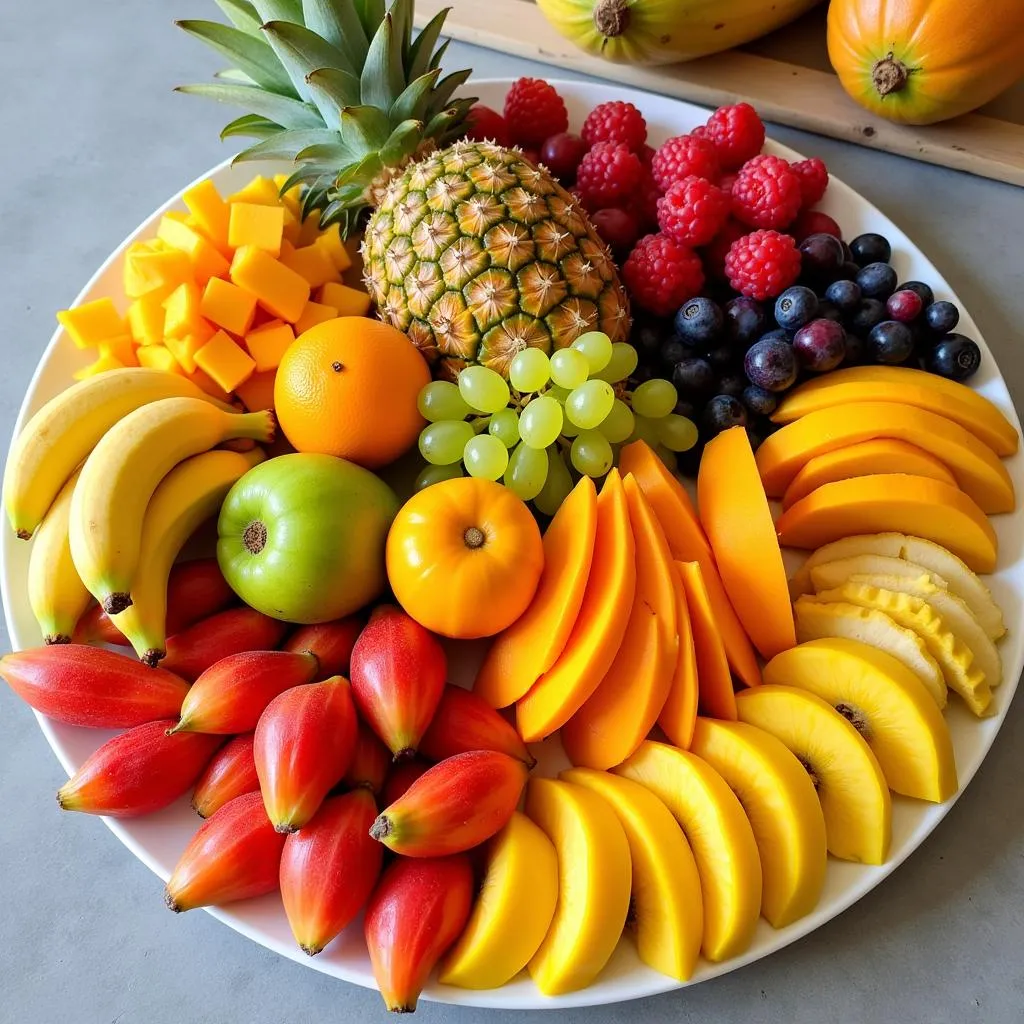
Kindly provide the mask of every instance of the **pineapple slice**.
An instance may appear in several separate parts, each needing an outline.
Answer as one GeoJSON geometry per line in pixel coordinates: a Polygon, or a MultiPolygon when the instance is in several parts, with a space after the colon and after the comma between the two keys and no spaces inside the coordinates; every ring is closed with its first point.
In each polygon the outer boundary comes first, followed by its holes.
{"type": "Polygon", "coordinates": [[[914,631],[923,639],[929,651],[941,667],[948,687],[960,695],[973,713],[979,717],[987,713],[991,700],[991,690],[983,672],[975,665],[973,653],[964,641],[953,633],[932,605],[918,597],[873,586],[869,584],[848,582],[841,587],[819,593],[814,599],[824,603],[843,602],[881,611],[888,615],[898,624],[914,631]]]}
{"type": "Polygon", "coordinates": [[[824,816],[829,853],[841,859],[877,865],[885,862],[891,841],[891,799],[885,778],[877,759],[865,740],[853,725],[822,699],[797,687],[767,684],[736,694],[739,720],[774,735],[801,761],[814,783],[824,816]]]}
{"type": "Polygon", "coordinates": [[[938,587],[947,588],[948,584],[942,577],[913,562],[886,555],[864,554],[812,565],[809,570],[813,590],[818,591],[830,589],[841,585],[854,575],[889,576],[911,577],[915,579],[927,574],[931,576],[931,582],[938,587]]]}
{"type": "Polygon", "coordinates": [[[818,902],[824,884],[827,859],[827,844],[824,817],[811,780],[799,761],[775,737],[748,724],[698,717],[689,751],[709,763],[737,794],[751,824],[759,852],[763,878],[761,913],[774,928],[782,928],[812,911],[818,902]]]}
{"type": "Polygon", "coordinates": [[[919,678],[940,710],[946,707],[947,700],[947,687],[941,667],[929,651],[923,639],[915,632],[898,624],[884,612],[843,602],[825,603],[804,595],[794,605],[798,643],[820,639],[839,638],[861,642],[883,651],[900,661],[919,678]]]}
{"type": "Polygon", "coordinates": [[[827,702],[855,726],[874,752],[891,790],[904,795],[938,803],[953,797],[958,785],[951,736],[944,718],[918,678],[897,660],[873,647],[852,640],[827,639],[808,642],[778,655],[764,668],[765,683],[784,683],[809,691],[827,702]]]}

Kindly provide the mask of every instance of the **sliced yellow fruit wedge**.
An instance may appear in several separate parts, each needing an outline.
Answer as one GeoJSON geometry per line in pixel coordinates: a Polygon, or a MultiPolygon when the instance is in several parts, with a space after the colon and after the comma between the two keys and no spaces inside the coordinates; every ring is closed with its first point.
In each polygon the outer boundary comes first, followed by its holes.
{"type": "Polygon", "coordinates": [[[813,590],[824,590],[839,586],[853,575],[874,575],[903,576],[916,578],[929,573],[935,586],[947,587],[946,581],[942,577],[915,563],[893,556],[870,554],[859,555],[811,565],[809,570],[813,590]]]}

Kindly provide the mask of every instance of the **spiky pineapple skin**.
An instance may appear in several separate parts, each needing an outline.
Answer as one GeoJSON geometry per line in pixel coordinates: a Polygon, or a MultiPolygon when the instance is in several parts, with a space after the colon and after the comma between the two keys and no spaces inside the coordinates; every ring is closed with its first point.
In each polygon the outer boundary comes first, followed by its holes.
{"type": "Polygon", "coordinates": [[[405,332],[433,366],[436,376],[453,379],[463,367],[479,362],[506,376],[513,356],[529,346],[549,352],[567,346],[586,331],[602,330],[615,342],[627,339],[630,323],[628,299],[608,250],[577,201],[546,170],[531,163],[518,152],[484,142],[460,141],[419,161],[388,182],[366,227],[362,248],[365,283],[382,320],[405,332]]]}

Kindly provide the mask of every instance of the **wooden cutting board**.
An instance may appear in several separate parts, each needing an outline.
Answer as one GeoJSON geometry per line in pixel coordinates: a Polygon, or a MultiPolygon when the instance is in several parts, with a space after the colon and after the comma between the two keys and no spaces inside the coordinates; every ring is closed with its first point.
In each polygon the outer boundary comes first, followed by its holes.
{"type": "Polygon", "coordinates": [[[750,46],[681,64],[653,67],[612,64],[587,54],[559,35],[547,22],[532,0],[417,0],[416,21],[420,26],[445,7],[452,8],[445,22],[445,35],[465,42],[709,106],[745,100],[756,106],[766,120],[1024,187],[1024,88],[1018,87],[980,114],[969,114],[941,124],[924,127],[898,126],[869,114],[847,96],[828,66],[824,50],[823,8],[750,46]],[[794,62],[799,51],[802,63],[794,62]]]}

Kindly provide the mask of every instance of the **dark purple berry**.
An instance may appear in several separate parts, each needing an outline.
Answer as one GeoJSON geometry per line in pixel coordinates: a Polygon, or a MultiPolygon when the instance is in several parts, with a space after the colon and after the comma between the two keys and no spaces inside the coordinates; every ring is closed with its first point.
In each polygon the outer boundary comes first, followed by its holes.
{"type": "Polygon", "coordinates": [[[853,261],[861,267],[877,262],[886,263],[891,259],[891,245],[885,237],[876,233],[865,233],[854,238],[849,244],[853,261]]]}
{"type": "Polygon", "coordinates": [[[925,356],[925,370],[952,380],[962,381],[970,377],[978,370],[981,360],[981,351],[976,343],[960,334],[954,333],[941,338],[925,356]]]}
{"type": "Polygon", "coordinates": [[[676,405],[673,411],[677,415],[683,416],[692,420],[694,419],[696,410],[692,402],[684,400],[679,400],[676,405]]]}
{"type": "Polygon", "coordinates": [[[726,372],[738,364],[738,355],[736,350],[727,344],[720,344],[705,351],[704,356],[716,371],[720,373],[726,372]]]}
{"type": "Polygon", "coordinates": [[[853,262],[853,255],[849,243],[844,240],[841,240],[844,254],[844,261],[849,262],[853,262]]]}
{"type": "Polygon", "coordinates": [[[687,358],[677,363],[672,372],[672,380],[680,397],[699,399],[713,394],[716,386],[716,378],[713,368],[707,360],[699,358],[687,358]]]}
{"type": "Polygon", "coordinates": [[[842,318],[842,314],[838,307],[832,302],[826,299],[819,301],[818,318],[821,319],[832,320],[839,322],[842,318]]]}
{"type": "Polygon", "coordinates": [[[656,356],[666,338],[666,334],[663,328],[650,322],[643,322],[632,331],[629,340],[637,350],[640,358],[656,356]]]}
{"type": "Polygon", "coordinates": [[[952,332],[959,323],[959,310],[952,302],[941,300],[930,304],[925,311],[924,318],[927,325],[933,333],[943,335],[952,332]]]}
{"type": "Polygon", "coordinates": [[[793,349],[801,366],[811,372],[820,373],[832,370],[839,366],[845,355],[845,331],[841,325],[832,320],[816,319],[799,330],[794,337],[793,349]]]}
{"type": "Polygon", "coordinates": [[[730,341],[745,349],[764,333],[767,323],[767,316],[761,304],[754,299],[744,296],[738,296],[727,303],[724,309],[726,335],[730,341]]]}
{"type": "Polygon", "coordinates": [[[862,296],[860,288],[854,280],[841,279],[831,283],[825,291],[824,298],[830,302],[844,314],[849,314],[856,310],[862,296]]]}
{"type": "Polygon", "coordinates": [[[743,391],[741,399],[752,414],[766,416],[771,415],[777,408],[779,400],[777,395],[763,388],[753,385],[748,385],[743,391]]]}
{"type": "Polygon", "coordinates": [[[906,324],[893,320],[881,322],[873,328],[868,336],[866,349],[869,361],[890,365],[901,364],[911,357],[914,351],[914,335],[906,324]]]}
{"type": "Polygon", "coordinates": [[[864,296],[884,300],[895,291],[897,280],[896,271],[886,263],[876,262],[863,267],[857,277],[857,282],[860,286],[864,296]]]}
{"type": "Polygon", "coordinates": [[[797,285],[784,290],[776,301],[774,309],[775,318],[780,327],[790,331],[795,331],[815,318],[818,308],[818,299],[814,291],[804,286],[797,285]]]}
{"type": "Polygon", "coordinates": [[[932,288],[926,283],[918,281],[909,281],[899,285],[897,291],[901,291],[906,290],[911,291],[918,295],[921,299],[923,307],[927,307],[934,302],[934,296],[932,288]]]}
{"type": "Polygon", "coordinates": [[[682,342],[693,347],[701,347],[711,345],[721,334],[724,324],[724,316],[721,308],[712,300],[706,297],[698,296],[687,301],[680,307],[675,316],[674,323],[676,333],[682,342]]]}
{"type": "Polygon", "coordinates": [[[870,298],[863,298],[849,319],[848,325],[852,333],[865,336],[869,333],[871,329],[886,318],[886,312],[884,304],[876,299],[870,298]]]}
{"type": "Polygon", "coordinates": [[[631,383],[636,384],[642,383],[657,376],[657,371],[647,363],[640,363],[631,374],[629,379],[631,383]]]}
{"type": "Polygon", "coordinates": [[[677,471],[683,475],[692,478],[696,477],[698,472],[704,447],[704,438],[700,438],[695,446],[684,452],[676,453],[677,459],[677,471]]]}
{"type": "Polygon", "coordinates": [[[923,304],[920,295],[909,289],[904,288],[893,293],[886,301],[886,309],[888,314],[893,320],[905,323],[910,323],[918,318],[923,308],[923,304]]]}
{"type": "Polygon", "coordinates": [[[732,373],[721,377],[719,383],[717,390],[718,394],[739,398],[747,386],[747,381],[744,375],[732,373]]]}
{"type": "Polygon", "coordinates": [[[777,340],[788,344],[791,343],[791,334],[782,328],[777,328],[762,335],[759,341],[772,340],[777,340]]]}
{"type": "Polygon", "coordinates": [[[744,406],[736,397],[726,394],[718,394],[709,400],[703,414],[702,425],[709,436],[714,436],[722,431],[735,426],[746,426],[747,420],[747,412],[744,406]]]}
{"type": "Polygon", "coordinates": [[[807,236],[798,247],[802,258],[801,271],[814,281],[825,282],[834,279],[843,263],[845,258],[841,242],[831,234],[818,233],[807,236]]]}
{"type": "Polygon", "coordinates": [[[847,333],[845,341],[846,347],[846,351],[842,365],[843,367],[860,365],[865,362],[865,353],[866,347],[863,338],[857,335],[847,333]]]}
{"type": "Polygon", "coordinates": [[[746,430],[752,450],[756,452],[765,439],[773,433],[778,427],[765,417],[759,417],[747,425],[746,430]]]}
{"type": "Polygon", "coordinates": [[[756,343],[747,351],[744,362],[744,369],[749,382],[774,393],[790,388],[796,380],[798,372],[797,360],[792,346],[784,340],[777,338],[764,337],[756,343]]]}
{"type": "Polygon", "coordinates": [[[692,354],[690,349],[677,337],[673,336],[662,344],[660,351],[660,360],[666,367],[670,367],[681,360],[688,357],[692,354]]]}

